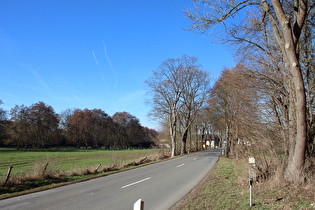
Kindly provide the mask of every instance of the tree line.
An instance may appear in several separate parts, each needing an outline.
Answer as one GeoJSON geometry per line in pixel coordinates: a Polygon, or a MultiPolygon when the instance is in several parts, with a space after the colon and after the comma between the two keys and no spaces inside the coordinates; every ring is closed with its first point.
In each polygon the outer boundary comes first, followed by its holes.
{"type": "Polygon", "coordinates": [[[211,34],[215,30],[222,30],[218,38],[225,43],[229,42],[237,47],[237,56],[239,60],[239,65],[223,71],[220,78],[216,83],[211,94],[209,105],[209,113],[216,121],[213,125],[216,131],[223,133],[226,137],[228,144],[228,154],[239,155],[243,154],[255,156],[258,160],[260,165],[260,174],[264,177],[273,177],[279,181],[284,180],[295,182],[305,182],[308,173],[313,173],[315,148],[315,101],[314,83],[315,79],[315,53],[314,36],[315,2],[311,0],[246,0],[242,1],[228,0],[224,1],[218,0],[208,1],[196,0],[194,9],[185,11],[186,16],[192,21],[190,30],[197,30],[204,34],[211,34]]]}
{"type": "MultiPolygon", "coordinates": [[[[30,106],[18,105],[12,108],[8,113],[1,108],[0,111],[0,145],[5,146],[10,146],[18,148],[42,148],[54,146],[71,146],[89,148],[104,148],[108,149],[129,148],[135,147],[140,148],[149,148],[155,145],[155,141],[159,132],[140,125],[139,119],[127,112],[117,112],[112,117],[100,109],[68,109],[57,115],[53,108],[43,102],[39,102],[30,106]]],[[[3,103],[0,100],[0,105],[3,103]]]]}

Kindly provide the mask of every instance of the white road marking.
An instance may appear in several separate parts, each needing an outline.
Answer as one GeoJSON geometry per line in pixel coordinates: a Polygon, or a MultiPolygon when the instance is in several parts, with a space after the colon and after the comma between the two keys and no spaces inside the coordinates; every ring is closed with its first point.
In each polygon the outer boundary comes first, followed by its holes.
{"type": "Polygon", "coordinates": [[[195,158],[192,160],[197,160],[199,158],[195,158]]]}
{"type": "Polygon", "coordinates": [[[121,187],[122,189],[136,184],[143,182],[152,178],[150,177],[143,179],[129,184],[121,187]]]}
{"type": "Polygon", "coordinates": [[[185,163],[178,165],[177,168],[181,167],[185,165],[185,163]]]}

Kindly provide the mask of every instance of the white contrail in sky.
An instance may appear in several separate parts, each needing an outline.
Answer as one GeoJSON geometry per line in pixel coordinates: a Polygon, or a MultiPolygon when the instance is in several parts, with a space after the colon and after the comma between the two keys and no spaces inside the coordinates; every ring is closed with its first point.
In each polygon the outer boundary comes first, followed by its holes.
{"type": "Polygon", "coordinates": [[[47,90],[45,91],[52,92],[52,89],[50,87],[38,73],[36,70],[33,70],[32,72],[38,83],[45,89],[47,90]]]}
{"type": "Polygon", "coordinates": [[[96,57],[94,51],[92,51],[93,56],[96,64],[99,69],[99,65],[96,57]]]}
{"type": "Polygon", "coordinates": [[[112,64],[108,56],[107,51],[106,45],[103,39],[102,41],[103,43],[105,56],[109,64],[111,70],[113,74],[115,79],[115,83],[114,86],[116,90],[116,86],[118,81],[115,70],[114,69],[112,66],[112,64]]]}
{"type": "Polygon", "coordinates": [[[96,64],[100,74],[103,82],[105,84],[107,91],[108,89],[108,87],[104,77],[100,69],[98,61],[95,54],[93,50],[92,49],[92,54],[94,58],[96,64]]]}

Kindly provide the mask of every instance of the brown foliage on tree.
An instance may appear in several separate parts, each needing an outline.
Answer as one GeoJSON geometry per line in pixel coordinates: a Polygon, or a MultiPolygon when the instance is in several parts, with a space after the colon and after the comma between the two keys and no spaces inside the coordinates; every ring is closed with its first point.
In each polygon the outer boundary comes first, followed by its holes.
{"type": "Polygon", "coordinates": [[[13,142],[18,148],[21,147],[28,148],[26,147],[38,148],[45,147],[58,144],[57,136],[58,130],[58,124],[59,122],[57,114],[54,111],[52,107],[42,102],[39,102],[29,107],[25,107],[24,105],[12,107],[10,114],[12,123],[11,132],[13,142]]]}
{"type": "Polygon", "coordinates": [[[117,112],[111,117],[103,111],[99,109],[95,109],[91,110],[87,109],[82,110],[80,109],[75,109],[69,120],[69,128],[67,133],[68,143],[76,145],[78,147],[86,147],[99,148],[102,146],[109,149],[143,147],[148,148],[154,145],[152,141],[156,136],[152,131],[144,128],[136,117],[127,112],[117,112]]]}
{"type": "Polygon", "coordinates": [[[211,94],[211,98],[208,102],[208,110],[216,121],[214,127],[222,131],[225,129],[225,135],[227,146],[226,156],[231,152],[237,155],[237,151],[235,148],[236,143],[240,141],[245,142],[251,141],[253,129],[258,127],[260,124],[260,115],[257,104],[258,103],[256,91],[251,88],[249,79],[246,75],[246,70],[241,64],[231,69],[225,69],[221,74],[221,76],[215,84],[211,94]]]}
{"type": "MultiPolygon", "coordinates": [[[[141,126],[139,119],[127,112],[118,112],[112,117],[100,109],[82,109],[68,109],[64,111],[59,115],[55,113],[52,107],[42,102],[39,102],[29,107],[23,105],[12,108],[10,112],[10,119],[6,121],[6,118],[0,119],[0,145],[15,146],[18,148],[39,148],[53,146],[72,146],[88,148],[99,148],[103,147],[107,149],[128,148],[150,148],[154,146],[158,133],[153,129],[141,126]]],[[[0,109],[0,115],[2,112],[5,114],[4,110],[0,109]]]]}
{"type": "Polygon", "coordinates": [[[106,145],[107,147],[110,143],[110,141],[112,130],[112,119],[106,113],[99,109],[95,109],[91,110],[87,109],[82,110],[77,108],[73,113],[69,119],[69,125],[68,138],[70,142],[78,147],[86,147],[100,148],[101,145],[106,145]]]}
{"type": "Polygon", "coordinates": [[[116,112],[112,117],[113,121],[117,124],[116,128],[117,126],[122,142],[123,146],[128,147],[133,147],[152,146],[152,142],[153,143],[150,139],[150,137],[155,138],[155,134],[149,132],[151,132],[151,131],[142,127],[138,119],[134,116],[127,112],[116,112]]]}
{"type": "Polygon", "coordinates": [[[57,130],[59,121],[57,115],[51,106],[47,105],[43,102],[38,102],[30,107],[30,115],[31,129],[33,132],[34,143],[34,147],[47,147],[45,146],[56,144],[56,142],[51,142],[54,140],[57,130]]]}

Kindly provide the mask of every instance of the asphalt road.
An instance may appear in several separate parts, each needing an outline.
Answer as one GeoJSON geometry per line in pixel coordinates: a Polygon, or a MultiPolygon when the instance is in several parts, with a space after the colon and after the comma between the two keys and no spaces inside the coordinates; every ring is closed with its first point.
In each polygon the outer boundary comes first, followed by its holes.
{"type": "Polygon", "coordinates": [[[19,209],[27,210],[48,209],[78,210],[83,209],[93,210],[96,209],[122,210],[132,209],[135,202],[140,199],[144,202],[144,210],[152,210],[156,209],[161,210],[168,209],[171,207],[199,183],[215,164],[220,154],[220,150],[207,150],[173,159],[107,176],[83,182],[57,188],[36,193],[29,194],[4,200],[0,200],[0,209],[4,210],[19,209]]]}

